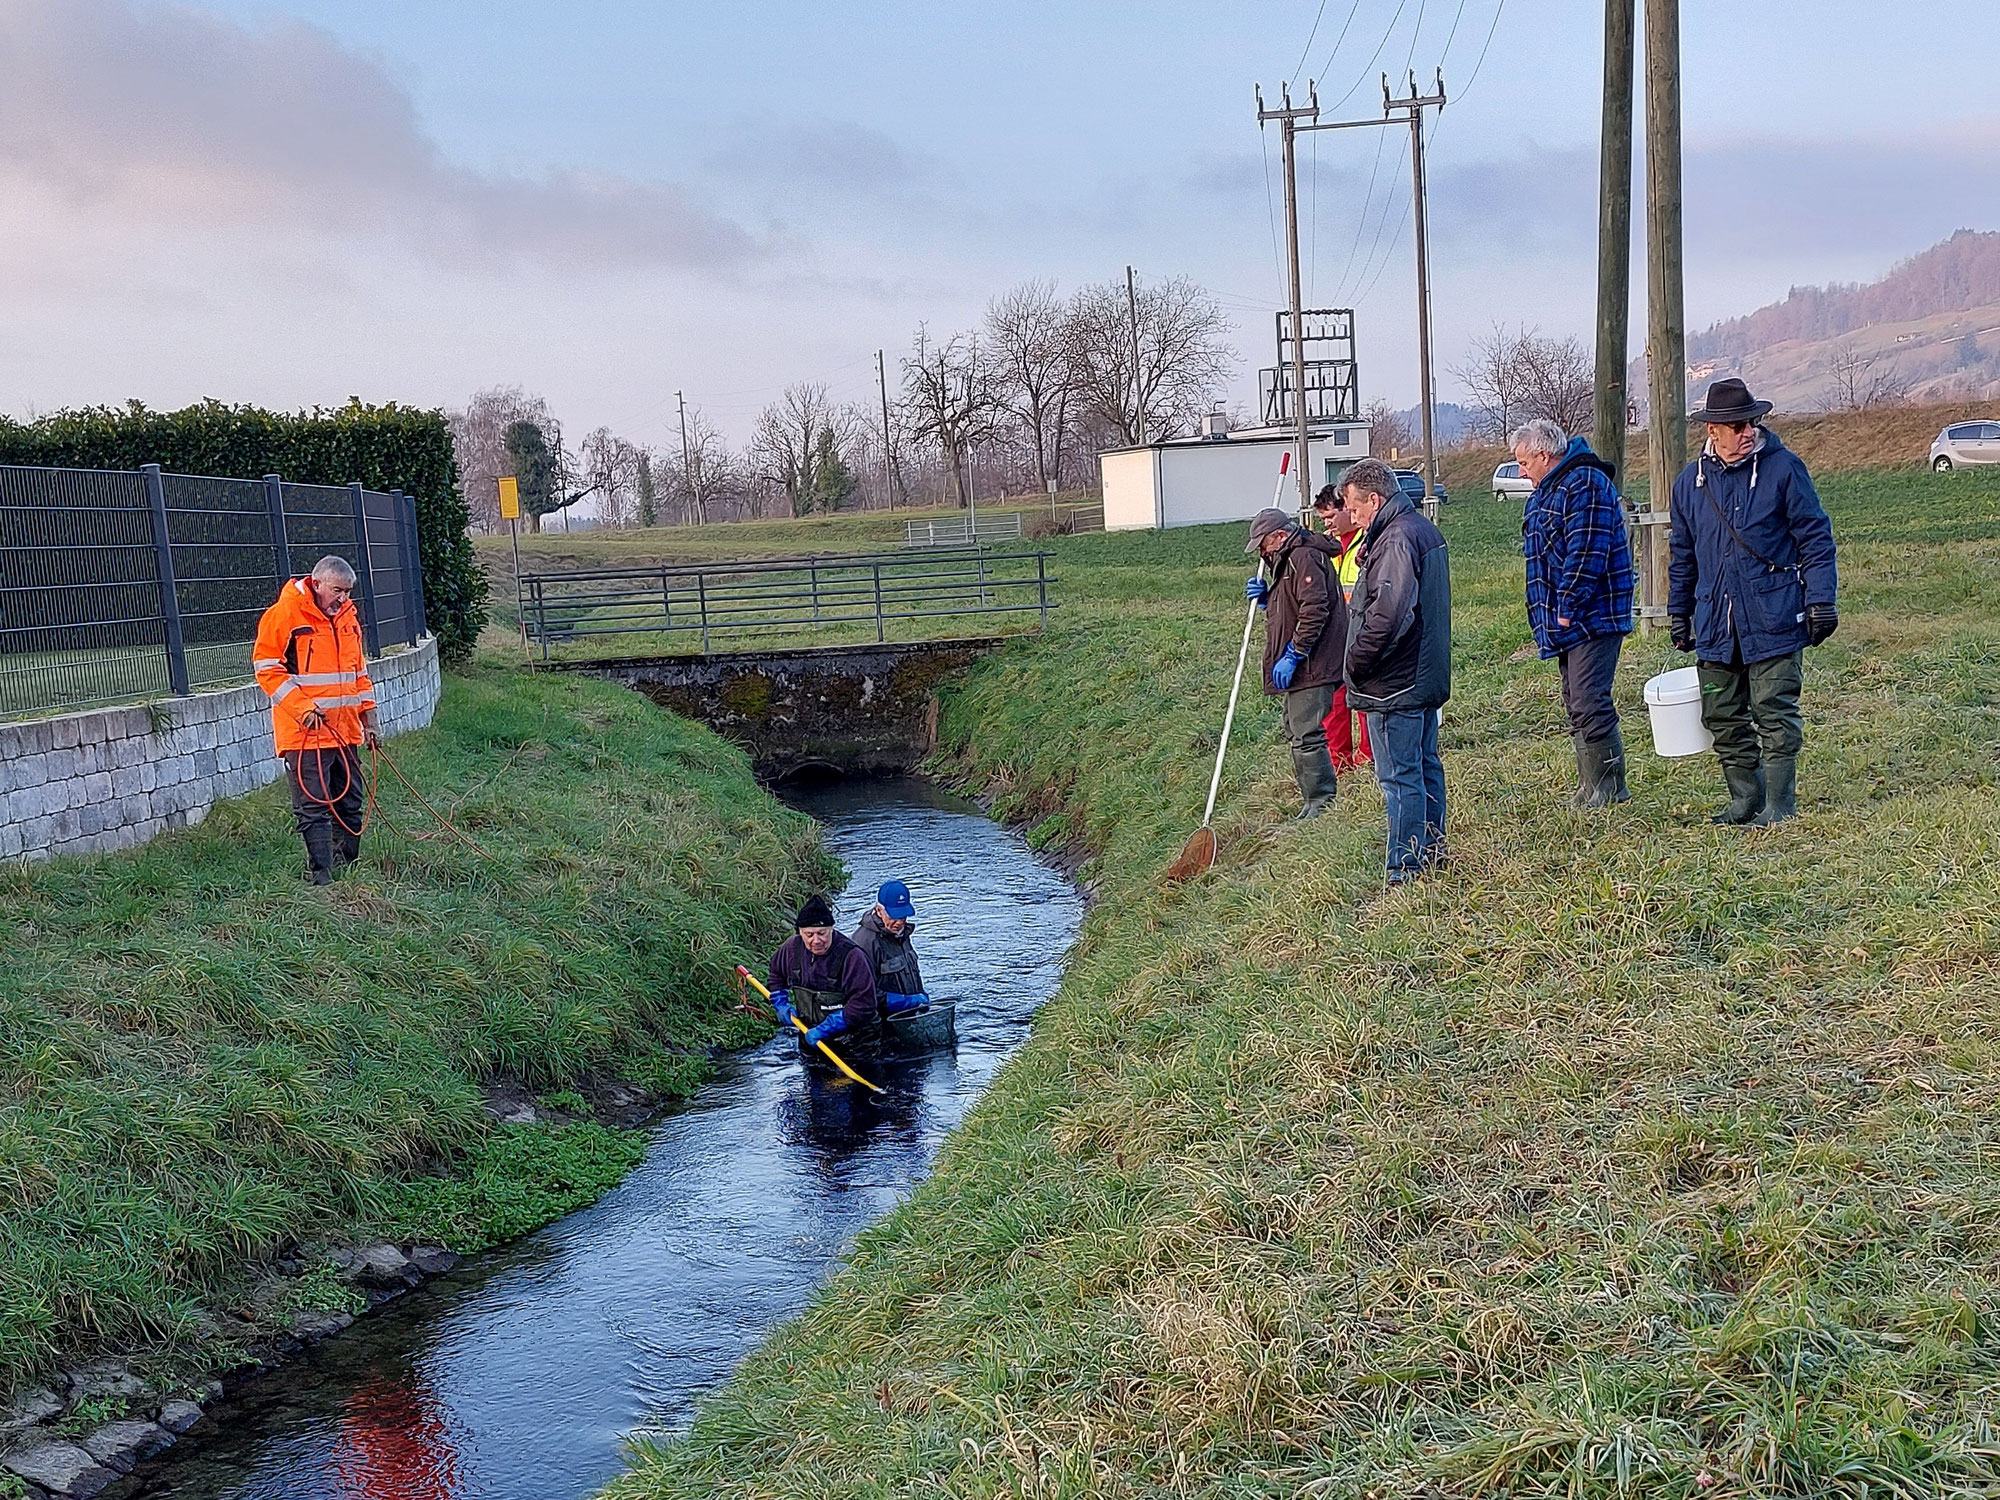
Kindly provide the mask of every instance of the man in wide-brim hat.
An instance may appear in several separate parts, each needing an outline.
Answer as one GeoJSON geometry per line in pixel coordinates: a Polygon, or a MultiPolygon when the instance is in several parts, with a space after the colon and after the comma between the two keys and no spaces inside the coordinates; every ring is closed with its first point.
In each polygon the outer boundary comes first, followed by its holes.
{"type": "Polygon", "coordinates": [[[1741,378],[1716,380],[1689,420],[1706,426],[1704,450],[1677,478],[1672,490],[1669,626],[1675,648],[1697,653],[1703,722],[1712,734],[1731,798],[1713,822],[1767,826],[1796,815],[1796,762],[1804,741],[1799,705],[1803,648],[1824,641],[1838,625],[1836,552],[1832,529],[1804,464],[1762,423],[1772,404],[1755,399],[1741,378]]]}

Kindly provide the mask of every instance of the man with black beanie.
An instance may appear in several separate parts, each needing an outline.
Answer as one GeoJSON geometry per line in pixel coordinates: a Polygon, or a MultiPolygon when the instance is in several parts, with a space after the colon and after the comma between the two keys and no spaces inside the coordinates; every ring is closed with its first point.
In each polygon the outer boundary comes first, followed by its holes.
{"type": "Polygon", "coordinates": [[[789,1029],[794,1014],[810,1028],[805,1040],[814,1044],[845,1032],[874,1026],[878,1018],[875,976],[862,949],[835,929],[832,908],[823,896],[815,895],[802,906],[795,921],[796,932],[773,954],[768,971],[771,998],[782,1027],[789,1029]]]}

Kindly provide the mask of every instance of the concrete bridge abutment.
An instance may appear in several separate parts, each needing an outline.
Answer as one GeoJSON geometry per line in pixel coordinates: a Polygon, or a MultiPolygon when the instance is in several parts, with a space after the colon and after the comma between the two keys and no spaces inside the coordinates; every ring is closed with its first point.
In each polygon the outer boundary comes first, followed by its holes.
{"type": "Polygon", "coordinates": [[[551,664],[626,685],[670,711],[705,724],[749,752],[759,777],[776,782],[811,769],[850,775],[886,775],[910,772],[929,754],[935,743],[938,684],[1001,642],[991,639],[893,643],[551,664]]]}

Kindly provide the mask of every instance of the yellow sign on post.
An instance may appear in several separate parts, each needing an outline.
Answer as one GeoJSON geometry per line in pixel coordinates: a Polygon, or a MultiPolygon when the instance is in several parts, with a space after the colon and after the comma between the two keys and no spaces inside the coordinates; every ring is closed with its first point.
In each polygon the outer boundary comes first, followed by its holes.
{"type": "Polygon", "coordinates": [[[519,518],[520,511],[517,479],[511,475],[498,478],[498,489],[499,511],[501,518],[512,520],[519,518]]]}

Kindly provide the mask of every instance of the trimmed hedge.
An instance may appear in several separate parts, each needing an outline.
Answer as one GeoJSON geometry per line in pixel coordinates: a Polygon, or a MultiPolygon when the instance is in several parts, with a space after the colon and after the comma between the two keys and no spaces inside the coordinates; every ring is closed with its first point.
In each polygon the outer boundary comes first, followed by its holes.
{"type": "Polygon", "coordinates": [[[295,483],[344,485],[357,480],[373,490],[401,489],[415,498],[427,619],[447,663],[464,662],[484,622],[487,582],[474,557],[449,429],[442,414],[391,403],[377,406],[355,400],[338,409],[286,414],[211,401],[174,412],[154,412],[141,404],[60,411],[26,425],[0,417],[0,464],[130,470],[155,462],[168,472],[254,479],[273,472],[295,483]]]}

